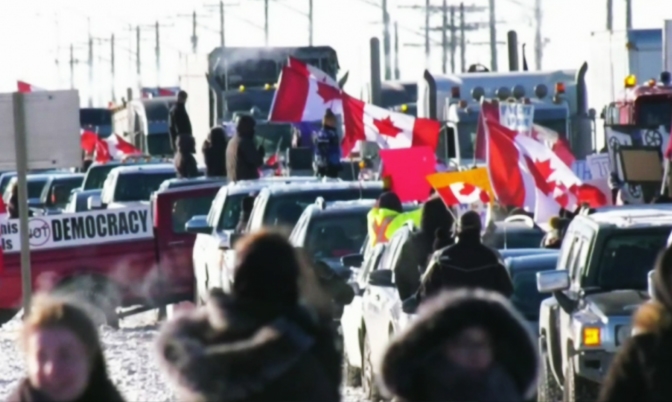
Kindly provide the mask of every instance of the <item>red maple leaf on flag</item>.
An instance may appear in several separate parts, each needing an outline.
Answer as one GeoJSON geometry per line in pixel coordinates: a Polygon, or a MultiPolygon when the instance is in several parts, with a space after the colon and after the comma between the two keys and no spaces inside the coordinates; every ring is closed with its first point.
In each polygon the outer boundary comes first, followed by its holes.
{"type": "Polygon", "coordinates": [[[462,188],[459,192],[460,196],[461,195],[467,196],[470,195],[477,189],[474,185],[467,183],[463,183],[462,188]]]}
{"type": "Polygon", "coordinates": [[[548,183],[548,178],[552,174],[554,170],[550,168],[550,161],[540,162],[534,162],[529,156],[525,155],[524,157],[535,182],[535,186],[545,195],[551,195],[556,185],[548,183]]]}
{"type": "Polygon", "coordinates": [[[373,122],[374,125],[380,134],[389,137],[396,138],[398,134],[404,131],[398,128],[397,128],[391,120],[390,116],[388,116],[383,119],[374,119],[373,122]]]}
{"type": "Polygon", "coordinates": [[[341,98],[342,96],[341,91],[334,87],[323,82],[317,82],[317,93],[323,100],[325,104],[341,98]]]}

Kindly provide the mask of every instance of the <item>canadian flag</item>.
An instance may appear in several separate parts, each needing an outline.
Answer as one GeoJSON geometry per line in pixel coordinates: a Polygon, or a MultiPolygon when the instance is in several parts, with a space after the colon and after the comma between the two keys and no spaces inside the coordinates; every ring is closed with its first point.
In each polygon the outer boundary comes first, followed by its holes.
{"type": "Polygon", "coordinates": [[[95,152],[97,162],[106,162],[112,160],[120,160],[127,156],[134,155],[141,155],[140,151],[117,134],[113,134],[106,138],[100,139],[96,133],[82,129],[81,134],[81,146],[84,151],[88,153],[91,153],[95,152]]]}
{"type": "Polygon", "coordinates": [[[38,87],[32,85],[24,81],[17,81],[17,86],[18,92],[23,93],[28,93],[32,92],[45,91],[45,89],[38,87]]]}
{"type": "Polygon", "coordinates": [[[337,115],[342,113],[342,100],[343,93],[333,79],[320,70],[297,61],[290,61],[290,65],[282,70],[269,114],[269,121],[296,123],[304,121],[320,121],[328,108],[337,115]]]}
{"type": "Polygon", "coordinates": [[[500,204],[524,208],[531,210],[554,210],[559,212],[560,207],[573,211],[580,203],[588,203],[592,208],[608,204],[605,195],[596,187],[583,183],[565,163],[550,149],[540,142],[527,135],[518,133],[496,122],[486,118],[483,123],[487,134],[487,161],[491,184],[500,204]]]}
{"type": "Polygon", "coordinates": [[[419,146],[426,146],[435,151],[438,141],[440,128],[440,122],[424,118],[416,118],[407,114],[394,112],[362,101],[345,94],[343,94],[343,107],[345,127],[345,133],[342,145],[343,154],[347,156],[353,148],[357,141],[367,141],[377,143],[381,149],[404,148],[419,146]]]}
{"type": "MultiPolygon", "coordinates": [[[[531,137],[547,146],[550,149],[570,168],[576,159],[571,152],[568,142],[562,135],[546,127],[537,124],[531,123],[531,137]]],[[[486,142],[485,119],[502,123],[502,117],[500,114],[500,109],[498,104],[484,100],[481,104],[481,115],[477,124],[476,144],[475,157],[478,159],[486,159],[486,142]]]]}
{"type": "Polygon", "coordinates": [[[488,204],[490,202],[490,198],[485,190],[483,190],[471,184],[459,182],[461,183],[454,183],[446,187],[437,189],[437,191],[446,205],[450,206],[454,206],[462,204],[467,205],[478,203],[488,204]]]}

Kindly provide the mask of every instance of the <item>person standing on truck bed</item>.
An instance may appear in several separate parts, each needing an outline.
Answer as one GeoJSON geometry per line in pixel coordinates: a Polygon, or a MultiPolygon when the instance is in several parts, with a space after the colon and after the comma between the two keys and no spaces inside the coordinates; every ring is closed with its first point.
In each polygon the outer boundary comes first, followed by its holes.
{"type": "Polygon", "coordinates": [[[180,134],[185,134],[191,136],[193,136],[192,128],[189,116],[186,109],[186,103],[188,96],[186,92],[181,90],[177,96],[177,101],[170,110],[169,115],[169,132],[171,139],[171,146],[174,152],[177,152],[177,146],[176,142],[180,134]]]}
{"type": "Polygon", "coordinates": [[[262,144],[257,149],[254,141],[256,121],[250,116],[244,115],[239,117],[236,128],[236,134],[228,143],[226,151],[226,168],[229,181],[233,182],[241,180],[251,180],[260,178],[259,170],[263,164],[263,159],[265,152],[262,144]]]}
{"type": "Polygon", "coordinates": [[[215,126],[210,131],[207,138],[204,142],[202,148],[202,152],[204,157],[206,168],[206,176],[211,177],[226,177],[226,159],[227,137],[223,127],[215,126]]]}
{"type": "Polygon", "coordinates": [[[338,178],[338,173],[342,170],[341,157],[341,149],[339,136],[336,130],[337,124],[337,120],[331,109],[327,109],[322,124],[322,128],[315,137],[314,141],[315,145],[314,150],[314,165],[317,176],[321,177],[338,178]]]}

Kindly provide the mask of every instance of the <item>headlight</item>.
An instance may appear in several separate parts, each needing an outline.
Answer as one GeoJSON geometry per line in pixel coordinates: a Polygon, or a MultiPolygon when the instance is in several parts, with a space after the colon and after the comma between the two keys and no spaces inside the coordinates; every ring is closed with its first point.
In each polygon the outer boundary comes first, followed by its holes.
{"type": "Polygon", "coordinates": [[[616,329],[616,345],[618,346],[623,344],[632,334],[632,330],[631,326],[627,325],[621,325],[623,326],[618,326],[616,329]]]}
{"type": "Polygon", "coordinates": [[[582,330],[582,338],[584,346],[589,346],[593,347],[601,345],[601,327],[584,327],[582,330]]]}

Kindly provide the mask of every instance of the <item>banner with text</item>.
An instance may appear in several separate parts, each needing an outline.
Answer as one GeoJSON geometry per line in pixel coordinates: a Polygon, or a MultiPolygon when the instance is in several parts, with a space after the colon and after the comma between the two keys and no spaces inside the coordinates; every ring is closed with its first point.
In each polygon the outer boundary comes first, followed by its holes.
{"type": "MultiPolygon", "coordinates": [[[[47,216],[36,216],[29,219],[29,234],[31,251],[92,245],[122,241],[128,241],[153,238],[153,230],[150,211],[148,207],[134,207],[130,208],[112,209],[79,213],[71,213],[47,216]]],[[[8,215],[0,215],[0,242],[5,253],[19,252],[20,248],[19,219],[8,219],[8,215]]]]}

